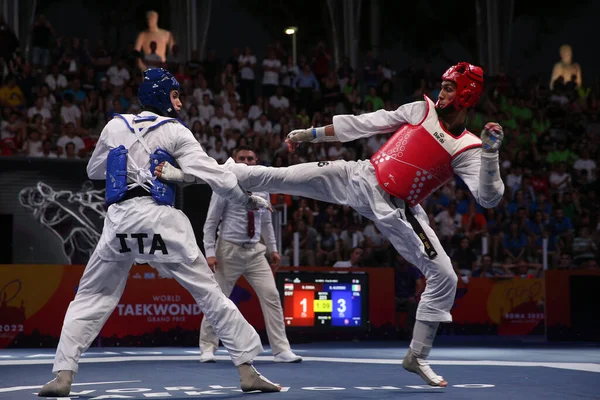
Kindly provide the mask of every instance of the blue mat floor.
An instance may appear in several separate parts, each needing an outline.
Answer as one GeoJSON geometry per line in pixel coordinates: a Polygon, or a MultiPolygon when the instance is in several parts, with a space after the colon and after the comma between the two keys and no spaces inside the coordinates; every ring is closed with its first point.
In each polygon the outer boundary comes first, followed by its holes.
{"type": "MultiPolygon", "coordinates": [[[[296,399],[488,399],[494,400],[517,399],[600,399],[600,347],[548,345],[464,346],[442,343],[434,348],[430,357],[432,368],[450,382],[447,388],[433,388],[425,385],[418,376],[405,371],[400,364],[409,343],[388,342],[384,343],[327,343],[293,346],[294,351],[305,358],[301,364],[275,364],[269,351],[256,358],[256,368],[271,380],[285,387],[282,393],[260,395],[271,398],[296,399]]],[[[251,394],[241,394],[237,372],[224,349],[217,352],[217,364],[202,364],[197,361],[199,353],[197,348],[92,348],[83,356],[71,395],[60,400],[73,399],[218,399],[241,398],[251,394]]],[[[41,385],[53,378],[51,371],[54,349],[0,349],[0,399],[34,399],[41,385]]]]}

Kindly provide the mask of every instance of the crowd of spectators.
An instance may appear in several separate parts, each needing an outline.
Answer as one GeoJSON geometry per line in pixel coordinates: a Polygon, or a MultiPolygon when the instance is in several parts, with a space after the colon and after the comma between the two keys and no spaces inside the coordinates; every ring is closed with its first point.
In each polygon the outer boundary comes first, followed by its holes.
{"type": "MultiPolygon", "coordinates": [[[[511,276],[536,277],[543,273],[543,245],[547,244],[549,268],[598,268],[599,212],[597,167],[599,134],[600,84],[578,86],[573,82],[557,81],[550,91],[542,74],[526,78],[515,72],[486,78],[486,93],[477,107],[469,111],[467,128],[478,135],[487,121],[498,121],[504,128],[505,140],[500,153],[502,174],[506,189],[503,201],[494,209],[481,209],[459,177],[451,181],[422,204],[451,259],[459,276],[507,277],[511,276]]],[[[356,69],[346,57],[336,68],[331,51],[323,41],[299,52],[297,64],[279,41],[267,47],[263,61],[248,47],[232,49],[230,57],[220,60],[213,50],[201,61],[195,51],[188,61],[176,51],[169,54],[165,63],[146,57],[145,62],[171,69],[182,86],[181,95],[184,107],[179,116],[210,156],[223,164],[237,146],[245,145],[254,148],[262,164],[278,167],[313,161],[367,159],[391,136],[378,135],[348,143],[304,145],[290,155],[283,140],[292,129],[330,125],[333,115],[342,113],[363,114],[381,109],[392,110],[406,102],[438,97],[441,71],[434,70],[429,62],[396,70],[388,63],[377,59],[370,50],[356,69]]],[[[116,113],[137,113],[141,110],[135,95],[141,78],[136,55],[107,49],[101,40],[93,45],[85,38],[62,37],[42,15],[32,25],[30,54],[22,54],[18,47],[9,55],[2,48],[0,102],[1,155],[73,159],[89,157],[105,123],[116,113]]],[[[272,196],[274,204],[287,204],[289,225],[283,228],[283,248],[288,260],[293,258],[293,232],[300,233],[300,265],[339,266],[394,266],[400,272],[397,285],[409,297],[420,290],[418,271],[399,256],[375,225],[349,208],[281,194],[272,196]]]]}

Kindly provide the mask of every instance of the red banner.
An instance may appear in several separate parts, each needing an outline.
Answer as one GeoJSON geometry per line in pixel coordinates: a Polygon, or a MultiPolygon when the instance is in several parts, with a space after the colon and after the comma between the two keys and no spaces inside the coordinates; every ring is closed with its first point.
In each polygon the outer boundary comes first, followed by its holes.
{"type": "Polygon", "coordinates": [[[70,301],[73,299],[83,268],[79,267],[56,265],[9,265],[0,267],[0,348],[7,347],[19,333],[31,335],[35,332],[40,335],[59,336],[63,318],[70,301]]]}
{"type": "MultiPolygon", "coordinates": [[[[58,338],[60,333],[65,313],[76,292],[84,267],[68,265],[0,265],[0,348],[9,346],[19,335],[58,338]]],[[[136,265],[131,269],[125,291],[118,305],[101,332],[101,336],[107,338],[119,338],[151,334],[158,329],[164,332],[177,328],[189,331],[199,331],[202,314],[189,293],[173,279],[160,278],[155,270],[145,265],[136,265]]],[[[519,279],[497,280],[482,278],[473,278],[466,284],[460,280],[452,313],[455,324],[496,325],[500,335],[522,335],[529,334],[544,321],[544,283],[542,279],[519,279]]],[[[394,290],[394,270],[390,268],[367,268],[354,270],[369,273],[369,319],[372,327],[377,328],[394,324],[395,313],[394,290]]],[[[231,298],[249,322],[259,331],[264,330],[264,322],[258,299],[246,280],[241,278],[232,293],[231,298]]],[[[302,268],[303,271],[325,272],[331,268],[302,268]]],[[[296,268],[282,268],[282,270],[299,270],[296,268]]]]}
{"type": "MultiPolygon", "coordinates": [[[[59,338],[65,313],[76,292],[84,267],[69,265],[0,265],[0,348],[10,345],[19,334],[45,336],[59,338]]],[[[138,336],[151,333],[158,329],[164,332],[174,328],[195,331],[199,330],[202,314],[199,308],[189,293],[173,279],[161,278],[154,269],[146,265],[132,266],[123,296],[101,332],[101,337],[113,337],[138,336]]],[[[370,297],[370,323],[375,327],[394,323],[393,269],[389,268],[362,269],[369,274],[370,297]]],[[[264,321],[258,299],[246,280],[242,278],[238,282],[230,297],[248,321],[259,331],[264,330],[264,321]]],[[[327,271],[329,268],[303,268],[302,271],[327,271]]],[[[296,270],[295,267],[281,270],[296,270]]]]}
{"type": "Polygon", "coordinates": [[[484,325],[498,325],[498,335],[525,335],[533,333],[534,329],[544,323],[544,279],[507,279],[471,278],[467,284],[459,280],[456,299],[452,312],[454,323],[461,324],[484,325]]]}

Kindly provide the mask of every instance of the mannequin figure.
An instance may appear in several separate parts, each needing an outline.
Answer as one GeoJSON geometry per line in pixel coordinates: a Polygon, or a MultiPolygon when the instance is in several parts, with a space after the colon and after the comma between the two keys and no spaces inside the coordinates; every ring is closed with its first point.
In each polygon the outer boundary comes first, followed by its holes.
{"type": "Polygon", "coordinates": [[[151,53],[151,43],[155,41],[156,45],[155,54],[161,58],[161,62],[166,62],[166,58],[167,48],[170,53],[176,41],[170,31],[158,27],[158,21],[159,15],[156,11],[150,10],[146,14],[148,28],[140,33],[137,38],[135,46],[135,50],[141,53],[143,52],[143,56],[138,61],[138,65],[142,71],[148,67],[144,62],[144,55],[147,55],[151,53]]]}
{"type": "Polygon", "coordinates": [[[554,83],[556,79],[562,76],[565,83],[571,81],[572,76],[575,75],[576,79],[577,88],[580,88],[582,83],[582,77],[581,68],[578,63],[572,62],[572,49],[570,45],[565,44],[560,47],[559,51],[561,60],[554,65],[550,82],[550,89],[554,89],[554,83]]]}

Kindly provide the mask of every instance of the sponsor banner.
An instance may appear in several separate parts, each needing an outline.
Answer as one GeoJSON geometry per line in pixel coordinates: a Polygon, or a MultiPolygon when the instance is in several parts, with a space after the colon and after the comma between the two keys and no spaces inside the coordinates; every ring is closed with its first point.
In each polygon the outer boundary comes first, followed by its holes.
{"type": "Polygon", "coordinates": [[[476,325],[497,325],[497,332],[501,335],[525,335],[537,333],[544,326],[544,280],[540,278],[530,279],[510,279],[470,278],[467,284],[459,280],[455,304],[452,310],[453,320],[455,324],[476,325]]]}
{"type": "MultiPolygon", "coordinates": [[[[189,293],[174,279],[161,277],[156,270],[147,265],[139,265],[133,267],[130,272],[126,288],[118,305],[102,330],[102,337],[142,336],[153,332],[158,328],[163,331],[178,329],[194,331],[199,331],[202,314],[200,308],[189,293]]],[[[245,279],[240,279],[230,297],[249,321],[259,330],[264,329],[264,321],[261,315],[260,306],[256,297],[245,279]]]]}
{"type": "MultiPolygon", "coordinates": [[[[52,346],[59,337],[65,313],[76,292],[84,267],[79,265],[0,265],[0,347],[18,346],[23,347],[43,344],[52,346]]],[[[160,277],[156,270],[147,265],[135,265],[131,269],[123,296],[101,332],[101,338],[112,339],[144,336],[176,330],[182,330],[197,335],[202,316],[201,311],[189,293],[173,279],[160,277]]],[[[460,281],[452,313],[455,324],[478,325],[495,325],[500,335],[524,335],[532,333],[544,323],[544,284],[542,279],[520,279],[498,280],[479,278],[470,280],[467,285],[460,281]]],[[[369,273],[369,318],[371,327],[378,328],[393,325],[395,316],[393,276],[394,270],[390,268],[367,268],[362,270],[369,273]]],[[[264,321],[258,299],[246,280],[241,278],[233,291],[231,298],[249,322],[260,332],[264,330],[264,321]]],[[[332,271],[339,273],[340,269],[322,268],[308,268],[304,270],[317,272],[332,271]]],[[[282,267],[282,271],[297,269],[282,267]]]]}
{"type": "MultiPolygon", "coordinates": [[[[50,337],[55,339],[59,337],[65,313],[76,292],[84,267],[76,265],[13,265],[0,267],[0,347],[8,347],[16,338],[31,337],[50,337]]],[[[152,333],[159,329],[165,332],[175,328],[198,331],[202,315],[199,308],[189,293],[173,279],[161,278],[154,269],[146,265],[135,265],[131,269],[125,291],[119,303],[105,325],[101,333],[101,337],[114,337],[139,336],[152,333]]],[[[245,316],[259,330],[265,328],[258,301],[245,280],[241,278],[231,297],[245,316]]]]}
{"type": "MultiPolygon", "coordinates": [[[[12,346],[26,347],[44,344],[54,345],[60,334],[65,313],[77,290],[85,266],[77,265],[0,265],[0,348],[12,346]]],[[[174,279],[160,277],[157,271],[147,265],[136,265],[131,268],[126,288],[118,304],[99,335],[107,339],[142,336],[181,330],[198,334],[202,313],[190,294],[174,279]]],[[[371,285],[379,286],[379,296],[371,294],[372,325],[392,324],[394,319],[393,306],[393,270],[389,268],[373,268],[368,271],[372,277],[371,285]]],[[[241,277],[230,296],[247,320],[260,332],[264,330],[264,321],[257,297],[245,279],[241,277]]]]}
{"type": "Polygon", "coordinates": [[[5,347],[11,344],[15,338],[35,335],[39,337],[47,335],[58,337],[66,310],[75,293],[83,269],[54,265],[43,266],[37,265],[6,265],[0,267],[0,347],[5,347]]]}

